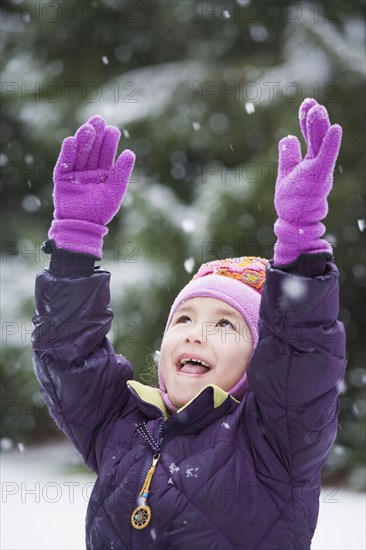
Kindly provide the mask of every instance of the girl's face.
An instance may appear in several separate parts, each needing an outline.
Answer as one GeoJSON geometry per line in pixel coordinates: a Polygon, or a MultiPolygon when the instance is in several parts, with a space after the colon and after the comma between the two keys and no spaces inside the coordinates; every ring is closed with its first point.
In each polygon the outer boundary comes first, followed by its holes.
{"type": "Polygon", "coordinates": [[[177,310],[174,315],[170,326],[163,339],[160,352],[160,371],[171,402],[178,408],[182,407],[198,393],[202,388],[209,384],[214,384],[227,391],[235,385],[242,376],[246,368],[253,349],[253,343],[250,331],[245,321],[236,310],[224,302],[218,299],[197,297],[184,302],[177,310]]]}

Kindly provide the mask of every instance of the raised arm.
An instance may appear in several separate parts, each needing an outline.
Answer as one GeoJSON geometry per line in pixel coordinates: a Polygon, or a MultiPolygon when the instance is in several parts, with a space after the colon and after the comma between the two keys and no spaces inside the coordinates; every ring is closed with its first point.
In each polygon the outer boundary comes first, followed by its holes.
{"type": "Polygon", "coordinates": [[[128,399],[126,380],[133,378],[132,368],[126,359],[116,354],[106,336],[110,328],[113,316],[109,306],[109,273],[99,268],[94,268],[94,261],[101,258],[103,236],[108,232],[106,225],[117,212],[127,188],[134,161],[134,153],[125,150],[115,163],[114,160],[120,136],[118,128],[106,126],[102,118],[96,115],[79,129],[73,137],[65,138],[54,172],[54,217],[45,250],[52,254],[50,268],[38,274],[36,282],[36,309],[33,321],[35,328],[32,336],[34,369],[50,413],[81,454],[88,465],[96,471],[105,442],[119,412],[128,399]]]}
{"type": "MultiPolygon", "coordinates": [[[[275,453],[281,457],[291,478],[299,483],[308,482],[318,475],[336,437],[338,409],[338,398],[345,367],[345,338],[344,327],[337,319],[339,307],[338,271],[333,261],[331,245],[321,237],[326,229],[320,221],[328,212],[327,197],[333,184],[333,172],[341,141],[341,129],[339,125],[330,126],[327,111],[314,100],[305,100],[300,109],[300,125],[307,144],[307,154],[303,160],[297,137],[289,136],[279,143],[279,169],[275,194],[275,204],[278,217],[274,227],[277,238],[273,260],[268,265],[260,309],[259,342],[248,370],[248,379],[253,392],[250,396],[248,406],[251,411],[248,426],[253,441],[264,441],[253,436],[259,429],[275,453]]],[[[259,446],[256,450],[258,458],[263,451],[259,446]]]]}

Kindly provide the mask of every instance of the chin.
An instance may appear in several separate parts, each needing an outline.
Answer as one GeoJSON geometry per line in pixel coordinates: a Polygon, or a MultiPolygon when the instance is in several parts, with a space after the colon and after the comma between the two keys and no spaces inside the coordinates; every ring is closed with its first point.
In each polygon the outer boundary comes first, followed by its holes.
{"type": "Polygon", "coordinates": [[[178,393],[179,397],[174,392],[168,393],[172,403],[179,409],[189,402],[192,399],[201,391],[206,384],[200,384],[190,388],[180,389],[178,393]]]}

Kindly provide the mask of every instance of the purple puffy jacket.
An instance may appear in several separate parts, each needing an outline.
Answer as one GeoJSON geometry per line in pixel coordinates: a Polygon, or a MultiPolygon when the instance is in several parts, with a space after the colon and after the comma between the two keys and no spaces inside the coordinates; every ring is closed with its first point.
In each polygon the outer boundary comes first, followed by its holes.
{"type": "Polygon", "coordinates": [[[33,349],[35,371],[51,415],[98,477],[88,507],[86,522],[86,547],[94,550],[151,549],[168,550],[280,550],[309,549],[318,516],[321,469],[336,438],[339,391],[345,368],[345,339],[343,326],[338,320],[338,271],[333,262],[328,260],[324,276],[301,278],[304,294],[293,300],[284,290],[293,276],[268,264],[260,311],[260,339],[247,372],[251,388],[240,403],[216,386],[207,386],[177,414],[169,415],[158,390],[133,381],[133,369],[125,358],[117,354],[106,337],[112,322],[109,288],[110,273],[98,268],[89,276],[57,276],[47,269],[38,275],[36,283],[36,313],[34,317],[33,349]],[[151,485],[148,503],[152,512],[150,525],[138,531],[131,526],[131,515],[153,456],[152,447],[141,434],[142,428],[150,433],[161,453],[151,485]]]}

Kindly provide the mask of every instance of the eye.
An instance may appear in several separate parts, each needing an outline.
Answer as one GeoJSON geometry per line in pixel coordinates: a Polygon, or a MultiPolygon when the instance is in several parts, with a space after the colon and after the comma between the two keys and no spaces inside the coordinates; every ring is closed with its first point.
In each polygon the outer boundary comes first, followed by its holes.
{"type": "Polygon", "coordinates": [[[235,328],[234,326],[229,320],[225,319],[221,319],[217,324],[217,326],[224,328],[227,328],[228,326],[235,330],[235,328]]]}
{"type": "Polygon", "coordinates": [[[185,315],[182,316],[177,318],[176,322],[174,323],[177,324],[182,323],[186,323],[190,321],[191,321],[190,317],[189,317],[185,315]]]}

